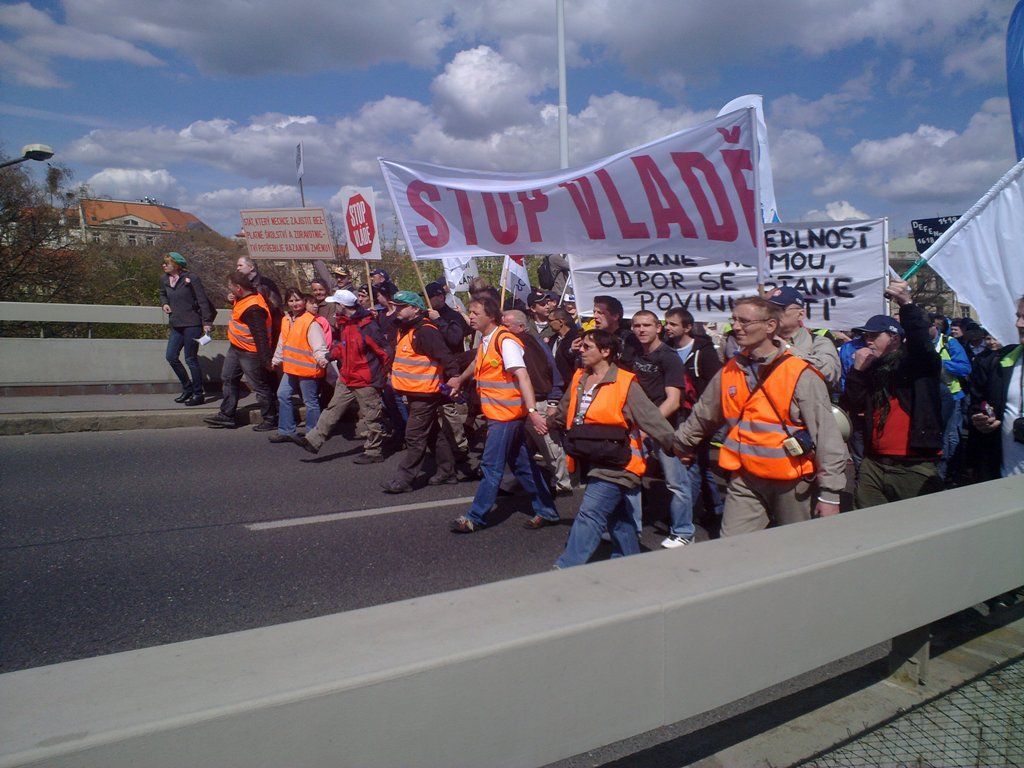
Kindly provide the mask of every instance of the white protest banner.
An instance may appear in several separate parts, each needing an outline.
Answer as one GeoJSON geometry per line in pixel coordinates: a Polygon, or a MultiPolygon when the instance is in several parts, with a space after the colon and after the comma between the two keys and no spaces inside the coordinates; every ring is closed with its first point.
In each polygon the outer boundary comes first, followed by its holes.
{"type": "MultiPolygon", "coordinates": [[[[851,328],[873,315],[886,312],[883,294],[887,271],[886,220],[777,224],[764,227],[772,276],[764,281],[766,290],[790,284],[805,295],[808,324],[816,328],[851,328]]],[[[595,257],[569,256],[577,304],[584,313],[589,313],[595,295],[611,295],[622,301],[627,317],[644,308],[661,316],[673,306],[688,309],[698,321],[723,321],[730,316],[734,302],[742,297],[758,295],[758,269],[733,262],[709,265],[678,254],[649,253],[595,257]]]]}
{"type": "Polygon", "coordinates": [[[921,256],[950,286],[962,301],[976,310],[984,327],[1004,344],[1016,343],[1019,337],[1015,324],[1016,305],[1024,290],[1024,159],[1015,165],[985,196],[960,218],[921,256]]]}
{"type": "Polygon", "coordinates": [[[577,253],[583,255],[644,251],[683,252],[696,259],[721,262],[727,259],[755,265],[762,245],[758,206],[756,129],[753,109],[744,109],[587,165],[552,172],[504,173],[456,169],[416,162],[379,161],[410,252],[415,260],[467,255],[577,253]]]}
{"type": "Polygon", "coordinates": [[[335,250],[327,224],[325,211],[321,208],[298,208],[294,209],[258,209],[240,211],[242,227],[250,257],[279,260],[296,259],[302,260],[334,258],[335,250]]]}
{"type": "Polygon", "coordinates": [[[528,273],[523,256],[510,256],[506,255],[503,266],[502,277],[502,285],[511,295],[514,300],[520,300],[525,303],[531,290],[528,273]]]}
{"type": "Polygon", "coordinates": [[[719,115],[727,114],[736,110],[750,107],[755,110],[759,158],[758,167],[760,194],[761,218],[766,223],[775,223],[780,221],[774,190],[767,131],[763,110],[763,95],[749,94],[735,98],[728,103],[719,111],[719,115]]]}
{"type": "Polygon", "coordinates": [[[376,221],[373,190],[369,187],[345,187],[343,212],[349,248],[347,256],[351,259],[381,260],[380,232],[376,221]]]}
{"type": "Polygon", "coordinates": [[[475,261],[472,257],[445,257],[443,261],[445,279],[452,291],[468,291],[470,280],[479,275],[475,261]]]}

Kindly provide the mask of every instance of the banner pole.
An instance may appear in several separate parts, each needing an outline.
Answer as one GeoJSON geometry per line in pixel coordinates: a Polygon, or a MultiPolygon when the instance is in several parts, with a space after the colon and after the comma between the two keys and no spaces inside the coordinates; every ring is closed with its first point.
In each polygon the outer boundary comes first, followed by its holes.
{"type": "Polygon", "coordinates": [[[416,261],[410,254],[410,258],[417,276],[421,289],[423,295],[428,308],[430,307],[430,303],[423,278],[416,261]]]}
{"type": "Polygon", "coordinates": [[[369,260],[365,260],[364,263],[365,263],[367,278],[367,287],[369,296],[371,300],[371,311],[375,304],[374,293],[372,284],[372,280],[369,262],[369,260]]]}

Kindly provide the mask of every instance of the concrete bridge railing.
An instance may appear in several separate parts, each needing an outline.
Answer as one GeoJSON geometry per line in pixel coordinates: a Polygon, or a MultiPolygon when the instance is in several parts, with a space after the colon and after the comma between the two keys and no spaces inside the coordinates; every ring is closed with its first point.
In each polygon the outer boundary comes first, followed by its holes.
{"type": "MultiPolygon", "coordinates": [[[[178,387],[177,379],[164,360],[166,341],[157,339],[111,339],[91,338],[0,338],[0,388],[6,395],[46,393],[86,393],[108,389],[169,391],[178,387]]],[[[91,334],[101,337],[104,324],[167,325],[167,319],[160,307],[143,307],[12,302],[0,302],[0,322],[59,323],[87,324],[94,327],[91,334]]],[[[227,342],[219,339],[200,349],[200,358],[205,381],[218,381],[227,342]]],[[[226,326],[229,316],[225,310],[220,310],[214,326],[226,326]]]]}
{"type": "Polygon", "coordinates": [[[40,765],[115,768],[119,766],[360,766],[537,766],[697,715],[937,620],[1024,583],[1024,478],[1011,478],[833,517],[668,551],[508,581],[304,621],[0,675],[0,767],[40,765]]]}

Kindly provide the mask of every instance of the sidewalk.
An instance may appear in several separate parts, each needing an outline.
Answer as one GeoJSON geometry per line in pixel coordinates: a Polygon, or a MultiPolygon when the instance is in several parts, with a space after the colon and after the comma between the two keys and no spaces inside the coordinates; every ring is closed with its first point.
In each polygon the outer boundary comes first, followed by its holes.
{"type": "MultiPolygon", "coordinates": [[[[217,411],[220,403],[220,393],[215,393],[203,406],[188,407],[174,403],[174,394],[131,394],[0,397],[0,435],[48,434],[78,432],[203,426],[203,418],[217,411]]],[[[259,419],[259,413],[255,406],[255,397],[251,394],[241,400],[238,415],[239,424],[256,423],[259,419]]]]}

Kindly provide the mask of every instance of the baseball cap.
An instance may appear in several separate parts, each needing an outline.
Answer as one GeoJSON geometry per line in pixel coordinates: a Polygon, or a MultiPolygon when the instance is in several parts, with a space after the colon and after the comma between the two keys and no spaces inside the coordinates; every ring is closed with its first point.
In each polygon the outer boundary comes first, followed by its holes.
{"type": "Polygon", "coordinates": [[[543,301],[551,300],[552,301],[557,301],[557,297],[555,297],[553,293],[535,288],[527,297],[527,305],[532,306],[543,301]]]}
{"type": "Polygon", "coordinates": [[[771,292],[767,298],[769,302],[781,307],[787,307],[794,304],[800,307],[805,307],[805,299],[802,293],[790,286],[780,286],[771,292]]]}
{"type": "Polygon", "coordinates": [[[884,332],[892,334],[905,335],[903,327],[892,317],[884,315],[876,315],[871,317],[868,321],[861,326],[854,328],[853,330],[865,333],[880,333],[884,332]]]}
{"type": "Polygon", "coordinates": [[[382,276],[386,281],[390,281],[390,277],[388,272],[382,269],[377,268],[370,272],[371,277],[374,276],[382,276]]]}
{"type": "Polygon", "coordinates": [[[358,301],[357,297],[352,291],[341,289],[336,291],[325,299],[325,303],[332,303],[339,304],[345,307],[353,307],[357,305],[358,301]]]}
{"type": "Polygon", "coordinates": [[[392,299],[393,303],[401,305],[408,305],[416,307],[421,310],[427,310],[422,296],[414,292],[402,290],[396,293],[392,299]]]}
{"type": "Polygon", "coordinates": [[[433,297],[445,294],[445,285],[439,281],[434,281],[426,284],[425,288],[426,292],[429,297],[433,297]]]}

